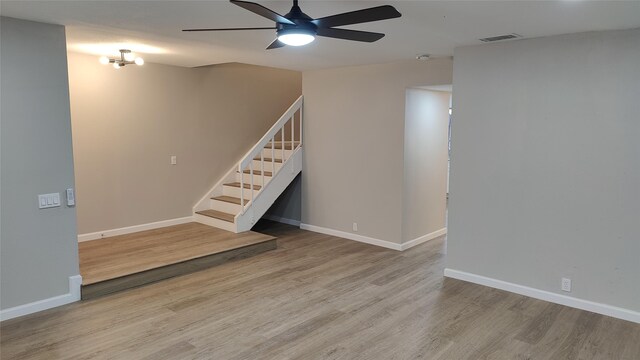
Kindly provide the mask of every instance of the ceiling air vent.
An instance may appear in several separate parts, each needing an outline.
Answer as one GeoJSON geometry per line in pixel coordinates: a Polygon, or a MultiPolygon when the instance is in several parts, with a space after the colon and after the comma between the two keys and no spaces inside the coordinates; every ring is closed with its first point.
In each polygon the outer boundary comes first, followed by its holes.
{"type": "Polygon", "coordinates": [[[483,38],[479,39],[480,41],[485,42],[493,42],[507,40],[519,38],[523,37],[522,36],[518,34],[513,33],[511,34],[503,35],[491,37],[483,38]]]}

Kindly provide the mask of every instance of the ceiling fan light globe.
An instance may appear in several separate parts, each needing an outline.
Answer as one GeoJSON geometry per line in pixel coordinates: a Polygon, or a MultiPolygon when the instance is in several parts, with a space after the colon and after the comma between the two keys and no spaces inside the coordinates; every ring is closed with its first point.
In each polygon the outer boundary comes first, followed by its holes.
{"type": "Polygon", "coordinates": [[[113,62],[113,67],[116,69],[120,69],[121,67],[120,63],[116,62],[114,64],[113,62]]]}
{"type": "Polygon", "coordinates": [[[135,64],[140,66],[144,64],[144,60],[141,58],[139,57],[135,59],[135,64]]]}
{"type": "Polygon", "coordinates": [[[110,61],[108,57],[104,56],[103,56],[99,58],[99,62],[104,65],[110,64],[109,63],[110,61]]]}
{"type": "Polygon", "coordinates": [[[286,33],[278,35],[278,40],[289,46],[303,46],[309,44],[315,40],[315,36],[311,34],[307,33],[286,33]]]}

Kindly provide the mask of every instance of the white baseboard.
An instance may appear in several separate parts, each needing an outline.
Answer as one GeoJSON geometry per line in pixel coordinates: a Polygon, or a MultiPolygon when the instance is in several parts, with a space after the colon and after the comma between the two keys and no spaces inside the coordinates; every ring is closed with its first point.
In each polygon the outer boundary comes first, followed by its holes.
{"type": "Polygon", "coordinates": [[[0,310],[0,321],[8,320],[14,318],[34,313],[45,310],[75,302],[81,300],[81,291],[82,279],[81,275],[69,276],[69,292],[65,294],[33,302],[2,310],[0,310]]]}
{"type": "Polygon", "coordinates": [[[295,220],[281,217],[269,214],[266,214],[262,216],[262,218],[273,221],[290,225],[296,226],[300,227],[301,223],[299,220],[295,220]]]}
{"type": "Polygon", "coordinates": [[[301,223],[299,228],[305,230],[334,236],[356,241],[373,245],[384,247],[390,249],[401,251],[402,249],[401,244],[369,237],[346,232],[312,225],[301,223]]]}
{"type": "Polygon", "coordinates": [[[101,231],[92,233],[80,234],[78,236],[78,241],[80,242],[101,239],[105,237],[115,236],[128,234],[136,232],[155,229],[170,226],[182,224],[194,221],[192,216],[187,216],[189,217],[178,218],[149,223],[114,229],[101,231]]]}
{"type": "Polygon", "coordinates": [[[507,282],[462,271],[446,268],[444,271],[444,276],[503,290],[534,298],[579,309],[613,317],[637,323],[640,323],[640,312],[591,301],[585,300],[534,288],[507,282]]]}
{"type": "Polygon", "coordinates": [[[441,229],[433,232],[422,236],[412,240],[405,242],[401,244],[401,250],[406,250],[413,247],[423,243],[440,237],[446,234],[447,234],[447,228],[443,228],[441,229]]]}

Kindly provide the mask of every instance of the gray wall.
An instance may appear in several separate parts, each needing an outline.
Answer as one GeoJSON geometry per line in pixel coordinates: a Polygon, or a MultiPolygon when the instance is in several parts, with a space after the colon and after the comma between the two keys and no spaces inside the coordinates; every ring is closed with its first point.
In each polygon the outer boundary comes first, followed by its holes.
{"type": "Polygon", "coordinates": [[[301,203],[302,181],[302,177],[304,174],[300,173],[278,198],[271,207],[265,214],[266,217],[271,216],[290,220],[301,221],[301,203]]]}
{"type": "Polygon", "coordinates": [[[570,296],[638,311],[640,307],[640,37],[640,29],[623,31],[587,33],[460,48],[455,51],[453,92],[454,102],[447,267],[560,294],[560,277],[572,277],[573,290],[570,296]]]}
{"type": "Polygon", "coordinates": [[[403,226],[402,233],[403,241],[409,241],[430,233],[441,230],[446,227],[446,204],[448,148],[448,136],[450,93],[444,92],[419,89],[408,89],[406,93],[406,105],[404,139],[404,171],[403,194],[403,226]]]}
{"type": "Polygon", "coordinates": [[[38,210],[37,194],[63,192],[66,188],[74,187],[74,181],[65,35],[64,27],[2,17],[0,21],[1,31],[0,54],[1,183],[0,268],[0,308],[4,309],[27,303],[68,293],[69,289],[69,276],[78,274],[76,227],[76,213],[74,208],[63,207],[44,210],[38,210]]]}
{"type": "Polygon", "coordinates": [[[402,243],[403,186],[404,164],[404,132],[406,92],[407,88],[416,86],[450,84],[452,77],[452,61],[446,57],[423,62],[415,60],[384,64],[327,69],[303,72],[303,93],[305,97],[304,158],[302,184],[302,223],[341,231],[352,232],[352,222],[358,222],[358,234],[397,243],[402,243]]]}

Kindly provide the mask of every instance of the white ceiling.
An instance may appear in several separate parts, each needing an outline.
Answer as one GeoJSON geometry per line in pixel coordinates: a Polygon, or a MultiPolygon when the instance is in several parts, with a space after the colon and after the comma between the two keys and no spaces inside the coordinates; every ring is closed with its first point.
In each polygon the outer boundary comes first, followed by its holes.
{"type": "MultiPolygon", "coordinates": [[[[204,33],[186,33],[179,31],[184,28],[269,26],[273,23],[226,1],[3,1],[0,5],[0,13],[5,16],[66,25],[69,50],[104,55],[125,46],[152,62],[191,67],[230,62],[238,62],[300,70],[387,62],[415,58],[416,54],[427,53],[436,56],[451,56],[454,48],[462,45],[479,44],[479,38],[512,33],[520,34],[527,38],[588,31],[634,28],[640,27],[640,1],[365,1],[299,1],[303,11],[314,18],[385,4],[392,4],[403,14],[402,18],[352,26],[347,28],[386,33],[386,37],[376,43],[361,43],[334,39],[322,38],[305,47],[264,50],[275,37],[275,32],[270,30],[204,33]]],[[[282,14],[288,12],[291,1],[256,1],[282,14]]]]}

